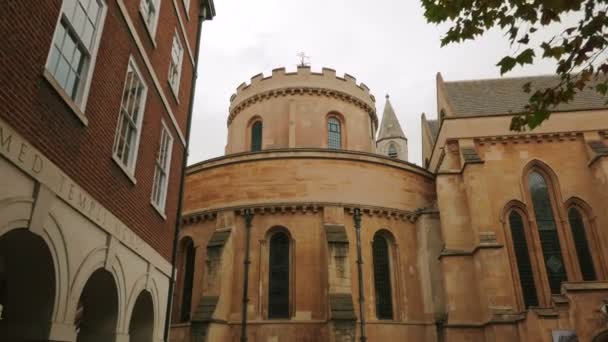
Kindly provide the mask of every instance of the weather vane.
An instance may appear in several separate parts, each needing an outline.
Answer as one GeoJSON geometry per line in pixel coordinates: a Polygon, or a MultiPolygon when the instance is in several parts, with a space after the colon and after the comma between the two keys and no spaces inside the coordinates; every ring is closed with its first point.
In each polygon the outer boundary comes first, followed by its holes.
{"type": "Polygon", "coordinates": [[[297,66],[303,67],[310,66],[310,56],[307,56],[304,51],[300,52],[296,55],[300,58],[300,64],[297,66]]]}

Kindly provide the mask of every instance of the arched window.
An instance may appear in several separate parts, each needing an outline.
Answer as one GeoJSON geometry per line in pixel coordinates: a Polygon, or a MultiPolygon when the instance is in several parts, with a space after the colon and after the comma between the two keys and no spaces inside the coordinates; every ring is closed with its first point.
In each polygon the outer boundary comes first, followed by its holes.
{"type": "Polygon", "coordinates": [[[391,158],[396,158],[398,157],[398,153],[396,148],[394,144],[391,143],[389,146],[388,151],[388,156],[391,158]]]}
{"type": "Polygon", "coordinates": [[[377,233],[374,237],[372,245],[373,253],[373,262],[374,282],[376,305],[376,314],[378,319],[393,319],[390,264],[388,240],[383,235],[377,233]]]}
{"type": "Polygon", "coordinates": [[[275,318],[289,318],[289,307],[290,253],[290,240],[288,235],[283,232],[278,232],[272,235],[269,245],[269,274],[268,297],[268,317],[272,319],[275,318]]]}
{"type": "Polygon", "coordinates": [[[183,266],[182,302],[181,309],[181,321],[189,321],[190,317],[192,297],[193,282],[195,258],[195,251],[194,244],[192,240],[188,238],[184,243],[183,248],[184,257],[183,266]]]}
{"type": "Polygon", "coordinates": [[[534,281],[533,273],[528,246],[526,240],[524,223],[521,215],[517,211],[512,210],[509,215],[509,223],[513,246],[515,254],[520,283],[525,307],[538,306],[538,298],[536,288],[534,281]]]}
{"type": "Polygon", "coordinates": [[[341,123],[337,118],[332,116],[328,120],[328,147],[332,149],[341,149],[341,123]]]}
{"type": "Polygon", "coordinates": [[[567,280],[567,276],[565,266],[561,252],[561,248],[551,202],[548,186],[546,180],[540,173],[534,171],[529,173],[528,178],[528,184],[534,210],[543,255],[550,287],[552,293],[560,293],[561,283],[567,280]]]}
{"type": "Polygon", "coordinates": [[[261,151],[262,147],[262,140],[263,126],[262,121],[255,121],[251,127],[251,151],[253,152],[257,151],[261,151]]]}
{"type": "Polygon", "coordinates": [[[571,207],[568,212],[568,218],[571,229],[580,268],[584,280],[586,281],[597,280],[592,258],[589,247],[582,215],[578,209],[571,207]]]}

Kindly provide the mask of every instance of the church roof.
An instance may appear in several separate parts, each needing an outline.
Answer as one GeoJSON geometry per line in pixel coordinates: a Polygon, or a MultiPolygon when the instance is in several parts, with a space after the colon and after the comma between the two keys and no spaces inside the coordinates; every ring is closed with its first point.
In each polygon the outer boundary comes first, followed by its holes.
{"type": "MultiPolygon", "coordinates": [[[[444,83],[446,95],[451,106],[453,115],[462,117],[473,116],[509,114],[522,112],[532,94],[523,92],[524,83],[531,82],[532,92],[536,89],[543,89],[554,86],[559,82],[559,78],[554,75],[543,76],[460,81],[448,82],[444,83]]],[[[558,105],[553,111],[568,111],[601,109],[608,108],[605,103],[607,99],[598,94],[595,89],[586,88],[582,91],[578,92],[571,102],[558,105]]],[[[595,88],[595,80],[587,85],[595,88]]]]}
{"type": "Polygon", "coordinates": [[[431,138],[435,141],[437,137],[439,129],[439,121],[437,120],[427,120],[427,123],[431,134],[431,138]]]}
{"type": "Polygon", "coordinates": [[[398,119],[390,102],[388,94],[387,96],[383,114],[377,141],[392,138],[399,138],[406,139],[405,135],[401,127],[398,119]]]}

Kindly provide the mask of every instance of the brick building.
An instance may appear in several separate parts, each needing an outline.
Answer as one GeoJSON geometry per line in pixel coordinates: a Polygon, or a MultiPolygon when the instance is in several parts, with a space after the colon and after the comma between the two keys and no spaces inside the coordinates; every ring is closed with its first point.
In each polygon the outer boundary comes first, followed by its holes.
{"type": "Polygon", "coordinates": [[[0,194],[0,340],[103,341],[161,341],[167,338],[166,319],[174,271],[172,264],[182,178],[185,162],[202,22],[215,15],[212,0],[7,0],[0,3],[0,194]]]}
{"type": "Polygon", "coordinates": [[[550,119],[532,132],[517,133],[508,130],[512,114],[521,111],[529,98],[521,89],[526,81],[541,89],[555,85],[554,77],[445,82],[437,75],[437,120],[422,119],[423,168],[407,162],[407,141],[388,98],[379,128],[374,99],[366,86],[347,74],[340,78],[332,68],[316,72],[301,66],[295,73],[276,68],[270,77],[260,74],[238,87],[230,101],[226,155],[188,166],[177,264],[180,270],[175,294],[172,341],[202,341],[321,341],[344,342],[366,341],[543,341],[585,341],[602,342],[608,340],[608,210],[608,121],[606,101],[593,90],[582,91],[575,101],[556,108],[550,119]]]}

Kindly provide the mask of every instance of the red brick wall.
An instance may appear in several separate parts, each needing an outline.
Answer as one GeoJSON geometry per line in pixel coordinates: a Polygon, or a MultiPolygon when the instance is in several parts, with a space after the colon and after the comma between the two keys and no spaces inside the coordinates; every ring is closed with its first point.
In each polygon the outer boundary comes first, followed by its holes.
{"type": "MultiPolygon", "coordinates": [[[[184,155],[184,148],[140,55],[115,0],[105,0],[108,8],[85,112],[89,126],[84,126],[63,101],[42,75],[61,5],[61,0],[2,0],[0,4],[0,99],[0,116],[5,120],[102,204],[109,209],[169,261],[171,256],[182,162],[184,155]],[[125,75],[130,54],[134,57],[147,85],[148,90],[135,172],[136,184],[134,185],[112,159],[112,151],[125,75]],[[150,203],[156,155],[160,141],[161,119],[168,125],[174,138],[166,210],[166,220],[161,217],[150,203]]],[[[176,22],[172,0],[163,0],[161,18],[157,31],[157,48],[149,53],[159,80],[185,135],[193,66],[185,55],[182,74],[179,105],[173,98],[167,80],[171,41],[176,22]]],[[[144,44],[150,43],[146,32],[139,30],[139,35],[144,44]]],[[[138,25],[142,24],[142,16],[131,14],[131,20],[138,25]]],[[[140,1],[124,0],[131,5],[140,1]]],[[[192,7],[198,6],[198,0],[193,0],[192,7]]]]}

